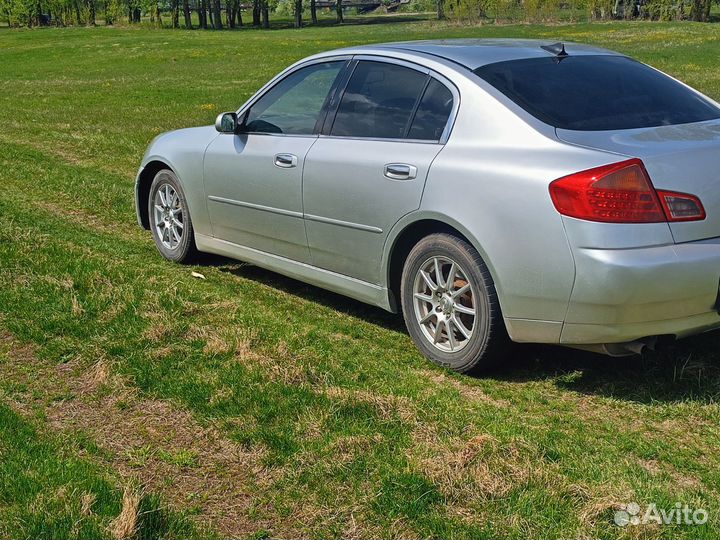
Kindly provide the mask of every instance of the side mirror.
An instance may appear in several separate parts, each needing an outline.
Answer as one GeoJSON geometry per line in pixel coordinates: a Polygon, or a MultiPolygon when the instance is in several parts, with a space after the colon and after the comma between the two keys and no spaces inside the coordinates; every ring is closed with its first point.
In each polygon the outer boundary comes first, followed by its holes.
{"type": "Polygon", "coordinates": [[[236,133],[238,126],[238,118],[236,112],[225,112],[218,115],[215,122],[215,127],[218,132],[223,133],[228,133],[232,134],[236,133]]]}

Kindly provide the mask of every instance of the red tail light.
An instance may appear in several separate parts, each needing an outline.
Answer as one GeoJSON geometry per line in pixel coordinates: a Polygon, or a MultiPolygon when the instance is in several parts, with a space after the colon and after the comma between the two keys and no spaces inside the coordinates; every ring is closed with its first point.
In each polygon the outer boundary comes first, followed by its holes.
{"type": "Polygon", "coordinates": [[[563,215],[591,221],[615,223],[649,223],[702,220],[706,217],[701,201],[696,196],[666,191],[656,191],[641,160],[631,159],[626,161],[587,170],[555,180],[550,186],[550,195],[557,210],[563,215]]]}

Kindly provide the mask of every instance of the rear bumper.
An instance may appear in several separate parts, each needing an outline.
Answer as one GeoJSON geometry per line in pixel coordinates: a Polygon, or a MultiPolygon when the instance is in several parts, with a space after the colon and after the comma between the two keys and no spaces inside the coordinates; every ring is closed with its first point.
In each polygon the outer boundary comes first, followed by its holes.
{"type": "Polygon", "coordinates": [[[720,237],[697,242],[631,249],[601,249],[575,248],[576,277],[559,343],[574,345],[627,342],[651,336],[670,335],[680,338],[720,327],[718,308],[720,277],[720,237]]]}

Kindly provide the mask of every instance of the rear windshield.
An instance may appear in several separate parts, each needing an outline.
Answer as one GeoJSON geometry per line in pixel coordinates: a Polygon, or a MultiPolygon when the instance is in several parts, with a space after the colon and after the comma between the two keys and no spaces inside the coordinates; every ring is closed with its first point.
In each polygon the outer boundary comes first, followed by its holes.
{"type": "Polygon", "coordinates": [[[561,129],[590,131],[627,129],[691,123],[720,118],[720,109],[705,99],[672,79],[639,62],[626,57],[605,55],[567,56],[560,60],[553,57],[516,60],[493,63],[476,69],[475,73],[535,117],[548,124],[561,129]]]}

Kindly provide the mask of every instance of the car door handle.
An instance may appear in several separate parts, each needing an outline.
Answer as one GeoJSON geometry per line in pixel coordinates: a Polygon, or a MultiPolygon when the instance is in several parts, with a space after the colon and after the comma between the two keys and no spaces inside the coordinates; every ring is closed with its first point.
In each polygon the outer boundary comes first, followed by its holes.
{"type": "Polygon", "coordinates": [[[397,180],[407,180],[416,178],[417,174],[417,169],[415,166],[401,163],[391,163],[384,166],[384,176],[390,179],[397,180]]]}
{"type": "Polygon", "coordinates": [[[282,168],[292,168],[297,166],[297,156],[290,154],[281,153],[274,156],[274,162],[275,166],[282,168]]]}

